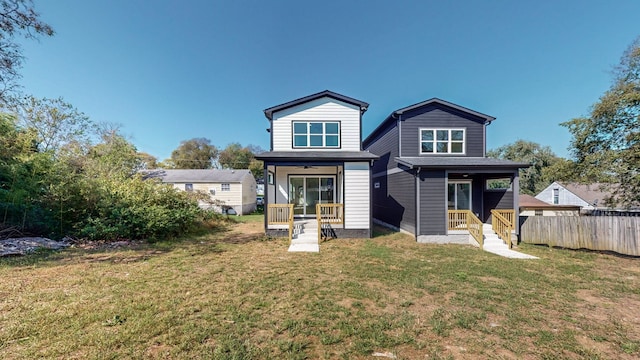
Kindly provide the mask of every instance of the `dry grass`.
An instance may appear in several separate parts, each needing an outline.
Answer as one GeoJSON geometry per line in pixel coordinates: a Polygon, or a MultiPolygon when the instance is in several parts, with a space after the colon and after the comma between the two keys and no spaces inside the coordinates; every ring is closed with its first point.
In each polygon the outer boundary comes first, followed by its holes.
{"type": "Polygon", "coordinates": [[[289,254],[285,239],[264,239],[261,218],[250,218],[224,231],[174,243],[161,243],[114,250],[71,250],[58,253],[40,253],[26,258],[0,259],[0,357],[7,359],[56,358],[200,358],[239,359],[370,358],[373,352],[391,352],[401,359],[491,358],[496,359],[630,359],[640,357],[640,259],[522,245],[522,250],[542,258],[536,261],[509,260],[479,251],[474,247],[418,244],[403,234],[383,233],[371,240],[336,240],[323,243],[319,254],[289,254]]]}

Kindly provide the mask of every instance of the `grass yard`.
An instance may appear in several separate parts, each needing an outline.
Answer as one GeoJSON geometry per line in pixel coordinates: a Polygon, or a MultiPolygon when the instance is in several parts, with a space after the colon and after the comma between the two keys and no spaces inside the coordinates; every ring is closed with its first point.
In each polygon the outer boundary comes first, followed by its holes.
{"type": "Polygon", "coordinates": [[[156,243],[116,249],[72,249],[57,253],[43,252],[24,258],[0,259],[0,359],[64,358],[69,359],[175,358],[196,359],[371,359],[374,351],[402,359],[634,359],[640,357],[640,259],[521,245],[520,250],[542,258],[538,260],[509,260],[466,246],[417,244],[408,235],[384,233],[368,240],[334,240],[322,244],[320,254],[288,253],[285,239],[267,239],[261,234],[262,216],[247,217],[224,231],[174,243],[156,243]]]}

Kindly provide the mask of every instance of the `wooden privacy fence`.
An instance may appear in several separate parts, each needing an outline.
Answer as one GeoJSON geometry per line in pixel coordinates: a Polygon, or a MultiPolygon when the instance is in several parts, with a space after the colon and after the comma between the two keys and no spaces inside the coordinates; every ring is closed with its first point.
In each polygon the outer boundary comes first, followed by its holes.
{"type": "Polygon", "coordinates": [[[575,249],[584,249],[610,251],[625,255],[640,256],[640,218],[636,217],[588,216],[531,216],[526,219],[521,227],[521,239],[523,243],[540,244],[575,249]]]}

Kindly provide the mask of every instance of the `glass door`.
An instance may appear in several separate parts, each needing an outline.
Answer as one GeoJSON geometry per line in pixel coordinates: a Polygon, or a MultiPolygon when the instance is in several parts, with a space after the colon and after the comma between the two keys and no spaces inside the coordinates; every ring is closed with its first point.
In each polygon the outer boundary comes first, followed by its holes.
{"type": "Polygon", "coordinates": [[[448,182],[448,210],[471,210],[471,182],[448,182]]]}
{"type": "Polygon", "coordinates": [[[294,205],[294,215],[299,216],[315,216],[316,212],[316,204],[321,203],[334,203],[335,195],[335,177],[331,176],[293,176],[289,178],[290,190],[289,203],[294,205]]]}

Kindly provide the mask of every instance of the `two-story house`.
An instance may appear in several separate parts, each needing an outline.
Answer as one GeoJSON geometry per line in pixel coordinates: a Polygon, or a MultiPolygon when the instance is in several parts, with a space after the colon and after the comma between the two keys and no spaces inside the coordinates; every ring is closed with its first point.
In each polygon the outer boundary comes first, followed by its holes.
{"type": "Polygon", "coordinates": [[[324,91],[266,109],[264,113],[270,124],[268,130],[271,139],[270,150],[255,157],[264,161],[265,179],[265,232],[276,237],[288,228],[290,237],[295,237],[295,229],[292,236],[292,227],[297,228],[301,226],[314,227],[314,222],[321,223],[320,227],[337,237],[371,237],[371,205],[370,201],[371,167],[377,156],[362,150],[361,135],[362,116],[368,108],[368,103],[329,91],[324,91]]]}
{"type": "Polygon", "coordinates": [[[518,208],[518,170],[529,165],[486,157],[486,128],[496,118],[438,99],[434,98],[392,112],[363,142],[363,148],[381,157],[375,162],[372,172],[372,190],[373,216],[376,222],[413,234],[419,242],[450,242],[467,241],[469,236],[466,232],[468,216],[472,214],[483,223],[489,221],[496,211],[509,220],[513,230],[515,217],[514,210],[518,208]]]}

